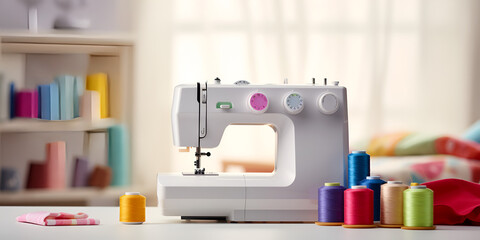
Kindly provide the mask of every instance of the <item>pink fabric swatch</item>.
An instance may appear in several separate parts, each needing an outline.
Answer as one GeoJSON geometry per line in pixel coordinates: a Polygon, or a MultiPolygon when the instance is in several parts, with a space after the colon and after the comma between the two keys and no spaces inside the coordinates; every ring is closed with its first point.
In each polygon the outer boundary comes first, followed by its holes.
{"type": "Polygon", "coordinates": [[[61,213],[39,212],[34,212],[32,213],[28,213],[20,216],[15,219],[19,222],[30,223],[39,225],[48,226],[58,226],[81,225],[97,225],[101,222],[98,219],[88,218],[88,215],[84,213],[80,213],[74,214],[59,212],[61,213]]]}

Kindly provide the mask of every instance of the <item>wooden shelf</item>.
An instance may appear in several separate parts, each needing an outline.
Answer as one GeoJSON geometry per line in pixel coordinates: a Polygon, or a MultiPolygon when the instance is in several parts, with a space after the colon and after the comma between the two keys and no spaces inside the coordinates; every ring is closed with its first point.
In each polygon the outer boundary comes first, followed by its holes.
{"type": "Polygon", "coordinates": [[[86,187],[84,188],[70,188],[62,190],[40,189],[24,190],[17,192],[0,192],[0,205],[37,205],[40,203],[46,205],[58,204],[59,205],[69,204],[80,205],[91,205],[89,204],[96,201],[98,202],[102,201],[107,203],[118,202],[119,197],[123,195],[126,191],[130,191],[135,188],[137,192],[139,187],[111,187],[104,189],[100,189],[92,187],[86,187]]]}
{"type": "Polygon", "coordinates": [[[1,49],[2,53],[39,54],[85,54],[101,56],[116,56],[121,55],[125,47],[130,47],[134,45],[134,39],[130,35],[120,34],[111,34],[111,35],[86,33],[76,32],[53,31],[41,33],[21,32],[0,33],[1,49]]]}
{"type": "Polygon", "coordinates": [[[80,118],[75,119],[71,120],[61,121],[53,121],[37,119],[29,119],[15,119],[8,121],[0,123],[0,133],[9,132],[57,132],[78,131],[95,132],[104,131],[108,128],[116,124],[115,120],[110,118],[102,119],[95,121],[88,121],[84,119],[80,118]]]}
{"type": "Polygon", "coordinates": [[[130,46],[134,44],[134,37],[129,34],[124,34],[118,33],[110,34],[90,32],[89,33],[78,31],[65,31],[54,30],[50,31],[34,33],[27,31],[22,31],[4,32],[0,33],[0,36],[2,43],[21,43],[56,44],[95,45],[118,46],[130,46]]]}

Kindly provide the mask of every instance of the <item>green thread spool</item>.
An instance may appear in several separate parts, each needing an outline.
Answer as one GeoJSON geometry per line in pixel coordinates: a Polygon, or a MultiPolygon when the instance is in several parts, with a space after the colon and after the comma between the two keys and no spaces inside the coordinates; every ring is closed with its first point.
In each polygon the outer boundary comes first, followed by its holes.
{"type": "Polygon", "coordinates": [[[417,186],[413,186],[412,185],[410,189],[406,189],[403,193],[404,215],[404,227],[401,229],[416,230],[428,230],[435,229],[435,226],[433,226],[433,191],[422,184],[417,186]]]}

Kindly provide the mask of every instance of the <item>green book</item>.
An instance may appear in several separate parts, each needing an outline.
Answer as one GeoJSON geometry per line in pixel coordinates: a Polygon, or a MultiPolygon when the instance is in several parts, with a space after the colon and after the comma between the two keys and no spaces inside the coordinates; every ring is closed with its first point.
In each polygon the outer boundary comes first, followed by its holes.
{"type": "Polygon", "coordinates": [[[57,84],[59,89],[60,109],[60,120],[70,120],[74,118],[74,96],[75,77],[68,75],[61,75],[63,76],[59,76],[54,80],[57,84]]]}

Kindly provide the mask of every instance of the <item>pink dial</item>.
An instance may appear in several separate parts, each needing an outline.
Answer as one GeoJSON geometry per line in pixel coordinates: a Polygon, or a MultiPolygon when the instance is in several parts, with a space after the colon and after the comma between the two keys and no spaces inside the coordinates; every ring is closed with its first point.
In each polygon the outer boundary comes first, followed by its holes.
{"type": "Polygon", "coordinates": [[[266,95],[262,93],[258,92],[253,94],[252,94],[249,99],[249,105],[252,110],[254,110],[254,112],[262,113],[266,111],[268,107],[268,99],[266,95]]]}

